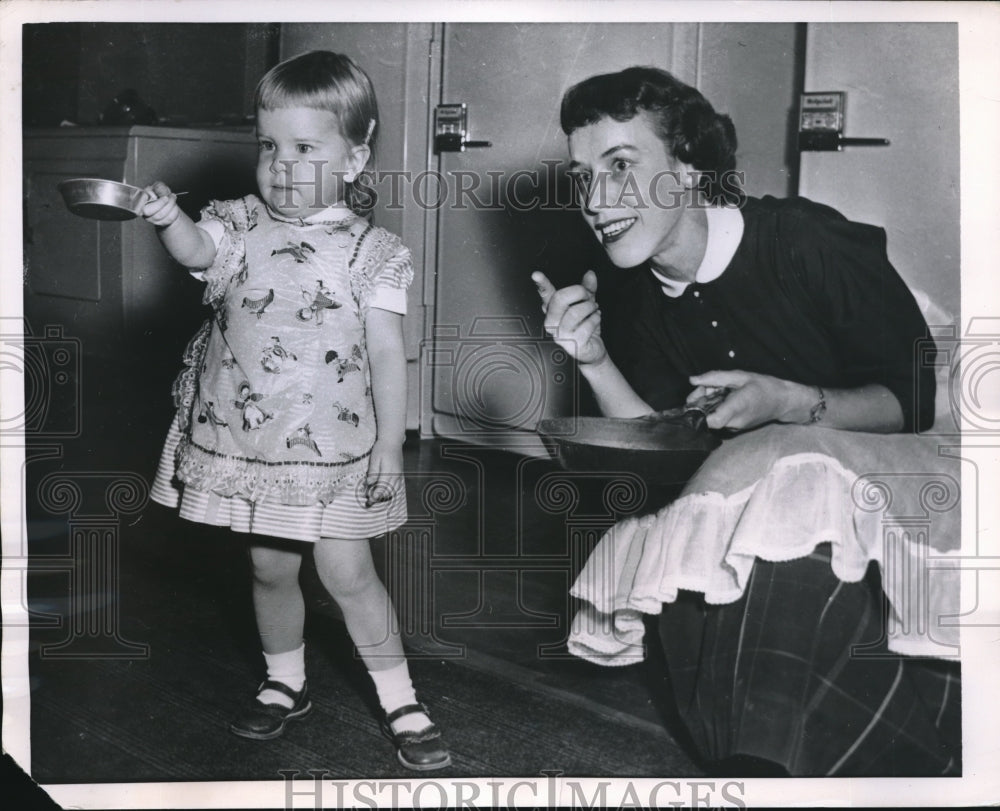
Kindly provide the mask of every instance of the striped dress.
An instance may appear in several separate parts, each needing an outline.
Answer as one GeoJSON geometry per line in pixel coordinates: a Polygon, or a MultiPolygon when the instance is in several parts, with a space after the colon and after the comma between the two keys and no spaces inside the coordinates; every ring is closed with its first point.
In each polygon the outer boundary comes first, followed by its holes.
{"type": "Polygon", "coordinates": [[[203,211],[201,224],[218,242],[214,265],[196,275],[206,283],[204,299],[214,314],[189,344],[174,389],[177,412],[166,441],[152,490],[153,500],[179,509],[182,518],[250,533],[314,542],[320,538],[364,539],[390,531],[407,520],[403,482],[394,483],[388,500],[366,507],[365,477],[376,431],[364,321],[371,306],[405,313],[405,293],[413,274],[410,254],[396,236],[344,210],[332,209],[306,220],[279,219],[254,195],[239,200],[214,202],[203,211]]]}

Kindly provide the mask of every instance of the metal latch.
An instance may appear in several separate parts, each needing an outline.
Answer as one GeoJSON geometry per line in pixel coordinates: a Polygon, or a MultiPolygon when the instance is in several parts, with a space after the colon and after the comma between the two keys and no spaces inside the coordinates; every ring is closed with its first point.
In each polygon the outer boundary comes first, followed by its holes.
{"type": "Polygon", "coordinates": [[[798,150],[803,151],[840,151],[846,146],[889,146],[889,140],[884,138],[865,138],[847,137],[843,135],[844,126],[845,92],[811,92],[801,94],[798,139],[798,150]]]}
{"type": "Polygon", "coordinates": [[[442,104],[435,107],[434,120],[434,150],[437,155],[443,152],[461,152],[469,148],[492,147],[492,142],[468,140],[468,112],[466,103],[458,104],[442,104]]]}

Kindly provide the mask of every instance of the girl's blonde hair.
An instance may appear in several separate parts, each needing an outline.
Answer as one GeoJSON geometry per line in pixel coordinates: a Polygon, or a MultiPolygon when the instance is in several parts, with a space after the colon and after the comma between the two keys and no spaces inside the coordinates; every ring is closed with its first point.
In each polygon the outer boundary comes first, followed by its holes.
{"type": "Polygon", "coordinates": [[[355,180],[345,186],[345,203],[358,214],[367,217],[374,203],[373,189],[365,181],[374,169],[379,116],[375,93],[368,75],[348,56],[328,51],[312,51],[284,61],[269,70],[257,85],[254,100],[255,110],[273,110],[291,107],[304,107],[331,112],[337,117],[342,136],[355,146],[367,144],[371,152],[368,162],[355,180]]]}

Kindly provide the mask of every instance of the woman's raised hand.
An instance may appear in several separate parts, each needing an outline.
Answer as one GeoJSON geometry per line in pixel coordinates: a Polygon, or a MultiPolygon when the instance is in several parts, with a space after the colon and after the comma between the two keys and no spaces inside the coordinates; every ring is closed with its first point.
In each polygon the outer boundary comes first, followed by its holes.
{"type": "Polygon", "coordinates": [[[142,215],[145,220],[156,226],[164,228],[176,221],[181,211],[176,201],[176,197],[168,186],[161,181],[157,181],[144,188],[150,199],[143,208],[142,215]]]}
{"type": "Polygon", "coordinates": [[[688,404],[694,403],[703,397],[711,395],[724,387],[730,390],[728,395],[708,416],[706,422],[709,428],[716,429],[746,430],[773,421],[788,423],[807,423],[810,411],[816,400],[816,388],[766,375],[738,370],[719,370],[694,376],[688,379],[695,387],[687,399],[688,404]]]}
{"type": "Polygon", "coordinates": [[[593,271],[586,271],[579,285],[571,285],[557,290],[544,274],[536,271],[530,276],[536,284],[542,301],[542,309],[545,314],[544,328],[554,341],[581,364],[597,363],[608,355],[600,335],[601,315],[596,301],[597,277],[593,271]]]}

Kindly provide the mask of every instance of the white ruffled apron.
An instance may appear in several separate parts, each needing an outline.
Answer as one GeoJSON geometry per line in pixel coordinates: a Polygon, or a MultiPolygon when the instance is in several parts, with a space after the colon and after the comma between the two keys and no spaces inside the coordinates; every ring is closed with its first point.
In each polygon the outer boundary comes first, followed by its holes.
{"type": "Polygon", "coordinates": [[[643,614],[659,614],[663,604],[675,601],[681,589],[702,593],[707,603],[732,603],[743,595],[755,558],[780,563],[808,556],[820,543],[831,543],[833,573],[844,582],[861,581],[871,560],[878,563],[891,612],[888,633],[888,649],[901,654],[956,657],[959,642],[961,513],[959,460],[941,451],[941,440],[932,436],[866,434],[821,428],[773,425],[728,439],[709,457],[675,501],[653,514],[624,519],[606,533],[590,556],[570,592],[584,602],[572,625],[568,648],[578,656],[605,665],[626,665],[643,658],[643,614]]]}

